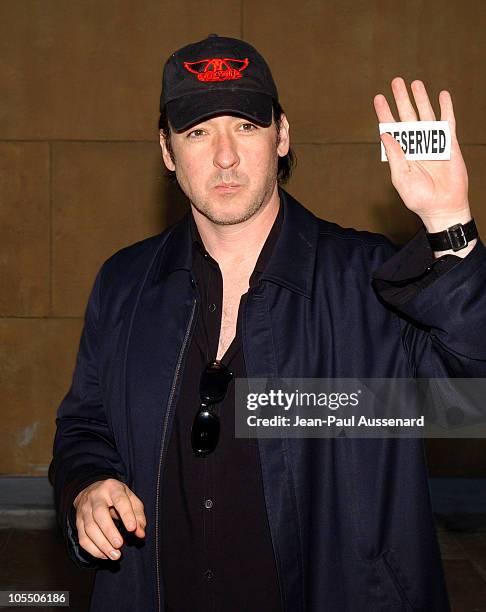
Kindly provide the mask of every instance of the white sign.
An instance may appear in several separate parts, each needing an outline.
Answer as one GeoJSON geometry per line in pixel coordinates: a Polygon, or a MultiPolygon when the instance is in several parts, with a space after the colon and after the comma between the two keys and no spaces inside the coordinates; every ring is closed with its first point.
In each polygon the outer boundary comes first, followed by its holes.
{"type": "MultiPolygon", "coordinates": [[[[379,129],[380,135],[385,132],[391,134],[400,144],[405,154],[406,159],[411,160],[449,160],[451,152],[451,139],[449,125],[447,121],[419,121],[415,122],[403,122],[379,123],[379,129]]],[[[388,161],[383,143],[381,143],[381,161],[388,161]]]]}

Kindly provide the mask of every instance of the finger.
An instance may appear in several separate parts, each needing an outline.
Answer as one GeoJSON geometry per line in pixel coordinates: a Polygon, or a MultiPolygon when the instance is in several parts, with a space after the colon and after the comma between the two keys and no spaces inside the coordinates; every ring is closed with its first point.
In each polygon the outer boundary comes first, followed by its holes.
{"type": "Polygon", "coordinates": [[[408,163],[405,157],[405,155],[399,143],[388,133],[381,134],[381,139],[385,148],[390,167],[392,178],[408,171],[408,163]]]}
{"type": "Polygon", "coordinates": [[[135,514],[133,510],[132,505],[124,487],[120,486],[113,491],[110,491],[111,503],[110,505],[114,506],[122,521],[125,527],[129,531],[134,531],[137,527],[137,523],[135,514]]]}
{"type": "Polygon", "coordinates": [[[416,121],[417,119],[416,113],[409,96],[404,80],[400,77],[397,77],[392,80],[391,85],[399,116],[401,121],[416,121]]]}
{"type": "Polygon", "coordinates": [[[91,516],[87,515],[83,515],[83,526],[86,535],[97,548],[108,558],[114,560],[118,560],[121,555],[120,551],[114,548],[104,534],[94,519],[92,513],[91,516]]]}
{"type": "Polygon", "coordinates": [[[377,117],[380,123],[386,123],[395,122],[395,119],[391,111],[388,103],[384,95],[378,94],[373,98],[374,106],[377,117]]]}
{"type": "Polygon", "coordinates": [[[448,121],[451,132],[452,139],[456,141],[456,124],[451,95],[448,91],[444,90],[439,93],[439,101],[441,112],[441,120],[448,121]]]}
{"type": "Polygon", "coordinates": [[[97,502],[92,505],[92,515],[94,520],[113,548],[120,548],[123,543],[123,539],[119,531],[113,521],[110,515],[110,512],[105,502],[97,502]]]}
{"type": "Polygon", "coordinates": [[[143,502],[131,491],[128,493],[137,522],[137,528],[134,534],[138,537],[145,537],[146,519],[144,511],[144,507],[143,502]]]}
{"type": "Polygon", "coordinates": [[[78,538],[79,543],[82,548],[94,557],[102,559],[109,559],[92,541],[87,535],[84,529],[83,525],[83,521],[77,521],[76,526],[77,526],[78,538]]]}
{"type": "Polygon", "coordinates": [[[110,508],[109,506],[109,511],[110,515],[114,521],[119,521],[121,520],[115,508],[111,506],[110,508]]]}
{"type": "Polygon", "coordinates": [[[411,88],[418,111],[420,120],[433,121],[436,119],[434,111],[429,99],[425,86],[423,82],[419,80],[414,80],[411,85],[411,88]]]}

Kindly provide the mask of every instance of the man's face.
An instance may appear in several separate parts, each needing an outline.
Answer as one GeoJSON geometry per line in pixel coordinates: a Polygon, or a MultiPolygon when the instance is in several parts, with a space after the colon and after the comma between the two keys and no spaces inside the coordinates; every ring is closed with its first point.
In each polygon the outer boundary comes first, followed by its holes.
{"type": "Polygon", "coordinates": [[[197,210],[215,224],[228,225],[242,222],[250,218],[266,204],[276,189],[278,157],[286,155],[289,149],[289,133],[287,120],[283,114],[278,140],[275,124],[263,128],[246,119],[225,115],[212,118],[193,126],[184,132],[171,134],[171,143],[175,161],[171,159],[162,134],[161,143],[164,161],[168,169],[176,172],[177,179],[182,189],[197,210]]]}

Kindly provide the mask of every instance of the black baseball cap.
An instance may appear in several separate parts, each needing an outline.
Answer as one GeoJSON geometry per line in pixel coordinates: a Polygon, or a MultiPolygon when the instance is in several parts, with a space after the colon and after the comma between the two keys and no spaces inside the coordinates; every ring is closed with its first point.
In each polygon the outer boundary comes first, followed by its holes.
{"type": "Polygon", "coordinates": [[[164,66],[162,92],[160,100],[161,113],[165,108],[170,125],[176,131],[182,131],[193,125],[218,114],[233,114],[247,118],[267,127],[272,121],[272,100],[278,101],[278,92],[268,65],[260,54],[249,44],[241,40],[211,34],[206,39],[186,46],[172,54],[164,66]]]}

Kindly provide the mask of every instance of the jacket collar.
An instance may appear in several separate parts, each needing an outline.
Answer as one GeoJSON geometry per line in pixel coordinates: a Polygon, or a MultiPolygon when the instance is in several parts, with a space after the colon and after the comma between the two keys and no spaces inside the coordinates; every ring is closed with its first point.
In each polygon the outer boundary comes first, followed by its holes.
{"type": "MultiPolygon", "coordinates": [[[[279,187],[279,195],[283,209],[283,221],[281,231],[272,253],[270,260],[260,278],[278,284],[307,297],[311,297],[319,230],[318,219],[285,191],[279,187]]],[[[166,247],[162,255],[158,276],[162,278],[177,270],[191,270],[192,264],[192,253],[193,243],[190,228],[190,213],[187,213],[173,228],[167,240],[166,247]]]]}
{"type": "Polygon", "coordinates": [[[284,190],[279,187],[279,193],[284,216],[281,231],[270,260],[265,270],[261,276],[261,280],[271,281],[310,298],[312,293],[313,279],[319,232],[319,226],[318,219],[284,190]]]}

